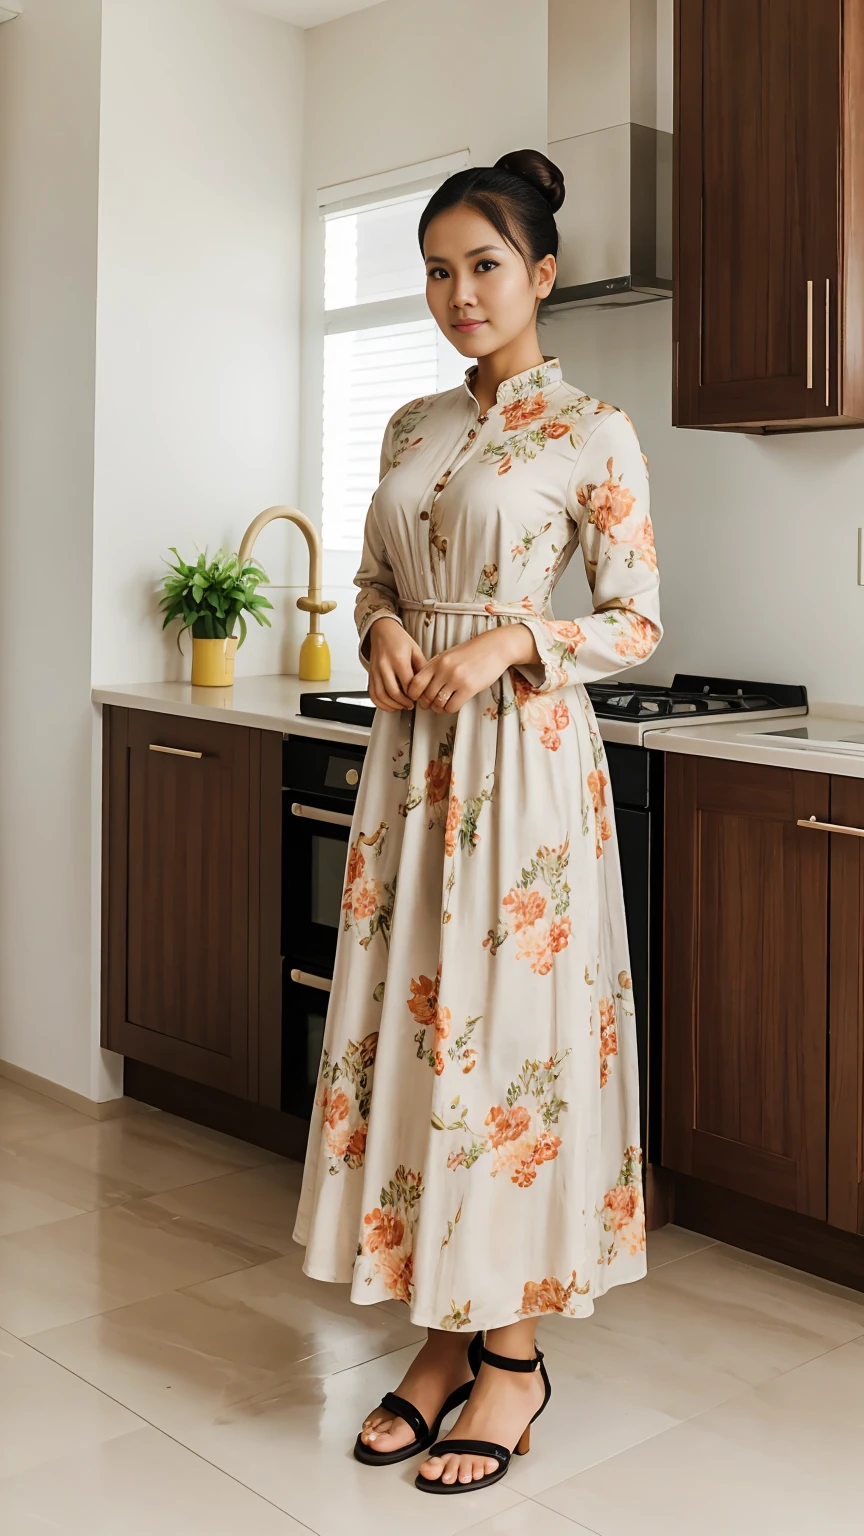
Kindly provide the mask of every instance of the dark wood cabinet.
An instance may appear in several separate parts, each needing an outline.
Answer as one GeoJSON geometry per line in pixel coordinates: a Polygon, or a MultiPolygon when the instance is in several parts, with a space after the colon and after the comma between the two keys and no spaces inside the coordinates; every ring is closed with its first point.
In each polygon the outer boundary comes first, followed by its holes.
{"type": "Polygon", "coordinates": [[[678,426],[764,431],[864,425],[864,96],[864,9],[859,0],[675,0],[673,423],[678,426]]]}
{"type": "Polygon", "coordinates": [[[829,1152],[828,1220],[839,1229],[864,1235],[864,836],[854,835],[864,831],[864,781],[834,776],[831,781],[831,825],[854,830],[822,834],[814,831],[813,838],[830,840],[831,887],[829,1022],[830,1031],[829,1152]]]}
{"type": "Polygon", "coordinates": [[[170,715],[106,707],[104,712],[102,1044],[134,1060],[238,1097],[280,1107],[280,916],[281,738],[274,733],[170,715]]]}
{"type": "Polygon", "coordinates": [[[830,781],[826,775],[669,754],[666,779],[665,914],[662,1161],[666,1167],[767,1203],[822,1219],[827,1216],[826,1147],[829,850],[827,837],[798,827],[798,819],[828,818],[830,781]]]}

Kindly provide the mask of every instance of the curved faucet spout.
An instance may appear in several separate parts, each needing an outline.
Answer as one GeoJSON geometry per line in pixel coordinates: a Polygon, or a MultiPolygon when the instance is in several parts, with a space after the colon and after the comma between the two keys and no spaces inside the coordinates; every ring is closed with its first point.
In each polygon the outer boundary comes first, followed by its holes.
{"type": "Polygon", "coordinates": [[[319,616],[333,610],[337,605],[335,600],[323,600],[322,595],[322,559],[320,538],[316,527],[306,515],[299,510],[286,505],[278,505],[269,508],[259,514],[248,527],[242,538],[238,554],[241,566],[251,555],[257,539],[264,527],[276,519],[285,519],[296,523],[303,533],[309,549],[310,560],[308,596],[297,598],[296,603],[298,608],[310,614],[310,634],[320,632],[319,616]]]}

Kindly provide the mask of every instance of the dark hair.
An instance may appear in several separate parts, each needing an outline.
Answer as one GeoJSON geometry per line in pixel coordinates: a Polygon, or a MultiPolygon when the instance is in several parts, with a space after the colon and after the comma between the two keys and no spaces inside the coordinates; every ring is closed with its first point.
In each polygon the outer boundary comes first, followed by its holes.
{"type": "Polygon", "coordinates": [[[426,206],[419,222],[418,238],[422,254],[427,227],[435,215],[463,203],[484,215],[507,243],[521,255],[531,278],[533,266],[549,254],[558,257],[559,237],[554,215],[565,199],[564,179],[561,170],[542,152],[523,148],[501,156],[492,167],[469,167],[452,175],[435,191],[426,206]]]}

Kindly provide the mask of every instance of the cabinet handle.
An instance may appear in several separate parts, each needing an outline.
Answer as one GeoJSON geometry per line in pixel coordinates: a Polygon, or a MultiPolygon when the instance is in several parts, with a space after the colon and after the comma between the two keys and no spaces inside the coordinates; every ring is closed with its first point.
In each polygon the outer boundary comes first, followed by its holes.
{"type": "Polygon", "coordinates": [[[835,833],[839,833],[864,838],[864,829],[818,821],[815,816],[805,820],[798,820],[797,825],[801,827],[835,833]]]}
{"type": "Polygon", "coordinates": [[[154,744],[150,744],[148,749],[152,752],[162,753],[168,755],[174,755],[194,759],[202,759],[203,753],[199,751],[192,751],[166,746],[154,744]]]}
{"type": "Polygon", "coordinates": [[[807,351],[806,374],[806,386],[808,390],[813,388],[813,280],[807,280],[807,351]]]}
{"type": "Polygon", "coordinates": [[[295,816],[347,827],[352,825],[352,815],[317,808],[294,802],[290,807],[291,813],[295,816]]]}
{"type": "Polygon", "coordinates": [[[825,402],[827,408],[830,404],[830,279],[826,279],[825,292],[825,402]]]}
{"type": "Polygon", "coordinates": [[[290,979],[299,984],[330,992],[332,987],[332,980],[315,975],[293,967],[290,971],[290,979]]]}

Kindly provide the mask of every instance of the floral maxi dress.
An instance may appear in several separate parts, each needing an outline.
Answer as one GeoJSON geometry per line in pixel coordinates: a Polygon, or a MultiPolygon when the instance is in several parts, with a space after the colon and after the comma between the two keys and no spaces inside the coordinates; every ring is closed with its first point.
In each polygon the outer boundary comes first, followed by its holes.
{"type": "Polygon", "coordinates": [[[427,659],[492,625],[526,623],[542,661],[514,667],[453,714],[421,709],[376,712],[353,815],[342,914],[321,1063],[294,1238],[306,1247],[304,1272],[323,1281],[349,1282],[355,1303],[403,1299],[415,1324],[433,1328],[492,1328],[546,1312],[585,1317],[607,1288],[642,1277],[646,1268],[635,1024],[619,859],[604,748],[585,685],[646,659],[662,637],[646,463],[628,416],[565,382],[555,357],[500,384],[495,405],[482,415],[472,389],[476,364],[456,389],[411,401],[392,416],[384,434],[380,480],[367,514],[355,612],[363,666],[367,633],[376,620],[391,614],[409,630],[427,659]],[[577,620],[552,618],[549,596],[577,546],[581,545],[595,612],[577,620]]]}

